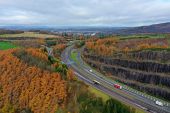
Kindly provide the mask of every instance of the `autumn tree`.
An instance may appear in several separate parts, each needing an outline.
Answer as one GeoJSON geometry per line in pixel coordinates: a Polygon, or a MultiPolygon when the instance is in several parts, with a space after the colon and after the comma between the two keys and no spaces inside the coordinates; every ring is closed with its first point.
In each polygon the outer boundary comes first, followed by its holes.
{"type": "MultiPolygon", "coordinates": [[[[67,98],[66,84],[64,80],[61,79],[61,75],[58,73],[54,72],[50,72],[46,70],[43,70],[35,66],[28,65],[26,62],[24,62],[13,55],[13,53],[19,50],[15,50],[11,49],[12,50],[4,51],[0,52],[0,84],[1,88],[0,95],[1,98],[0,103],[0,111],[4,111],[8,110],[12,111],[11,113],[15,110],[14,108],[20,109],[21,110],[26,108],[30,108],[30,110],[36,113],[54,113],[59,106],[64,106],[67,98]],[[11,103],[7,106],[6,103],[11,103]]],[[[38,49],[33,52],[32,51],[34,50],[29,50],[28,52],[33,55],[45,59],[44,55],[38,54],[37,55],[38,49]]]]}

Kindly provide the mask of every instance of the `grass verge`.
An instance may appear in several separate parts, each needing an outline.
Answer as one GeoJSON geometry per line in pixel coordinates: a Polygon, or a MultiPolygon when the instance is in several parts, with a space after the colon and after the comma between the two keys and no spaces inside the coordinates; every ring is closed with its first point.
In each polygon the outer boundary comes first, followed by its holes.
{"type": "Polygon", "coordinates": [[[104,101],[106,102],[109,98],[112,98],[110,97],[106,94],[105,94],[99,90],[97,90],[97,89],[90,86],[89,85],[88,89],[91,93],[95,94],[97,97],[101,97],[103,100],[104,101]]]}
{"type": "Polygon", "coordinates": [[[137,34],[133,35],[122,35],[118,37],[122,40],[136,39],[140,39],[153,38],[166,38],[167,36],[167,34],[137,34]]]}
{"type": "Polygon", "coordinates": [[[77,63],[78,61],[77,62],[77,57],[78,53],[75,51],[71,51],[71,59],[75,62],[77,63]]]}
{"type": "MultiPolygon", "coordinates": [[[[101,97],[105,103],[109,98],[112,98],[110,96],[104,93],[97,89],[90,86],[89,86],[88,90],[92,93],[96,95],[96,97],[101,97]]],[[[136,109],[136,113],[145,113],[145,111],[139,108],[133,107],[136,109]]],[[[122,103],[128,106],[130,105],[128,105],[124,103],[122,103]]],[[[131,106],[130,106],[130,107],[134,108],[131,106]]]]}

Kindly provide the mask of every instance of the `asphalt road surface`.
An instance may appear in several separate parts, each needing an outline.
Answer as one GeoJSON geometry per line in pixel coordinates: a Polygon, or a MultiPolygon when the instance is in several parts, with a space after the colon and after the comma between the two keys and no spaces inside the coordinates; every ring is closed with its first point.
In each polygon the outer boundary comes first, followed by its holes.
{"type": "Polygon", "coordinates": [[[122,102],[139,108],[144,110],[149,113],[170,113],[170,103],[164,101],[148,95],[141,92],[135,90],[127,86],[121,84],[120,85],[124,87],[120,90],[115,88],[112,86],[116,83],[117,84],[120,84],[118,83],[106,77],[100,73],[96,71],[86,64],[81,58],[81,50],[78,50],[77,60],[78,61],[73,61],[70,56],[71,56],[71,51],[73,50],[73,46],[69,46],[71,47],[66,48],[64,52],[63,52],[61,56],[64,63],[66,64],[74,70],[76,75],[79,79],[92,86],[114,98],[122,102]],[[161,101],[164,105],[163,106],[159,106],[155,104],[155,101],[157,100],[161,101]],[[95,80],[99,82],[101,84],[94,84],[93,80],[95,80]]]}

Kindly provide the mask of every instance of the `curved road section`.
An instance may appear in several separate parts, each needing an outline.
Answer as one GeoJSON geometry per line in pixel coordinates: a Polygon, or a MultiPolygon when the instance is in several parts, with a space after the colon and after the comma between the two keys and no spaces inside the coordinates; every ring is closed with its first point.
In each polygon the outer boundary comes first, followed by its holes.
{"type": "Polygon", "coordinates": [[[77,50],[77,54],[76,59],[78,61],[73,61],[73,59],[71,59],[71,51],[73,50],[73,46],[68,46],[64,51],[61,56],[62,57],[62,61],[74,70],[75,74],[79,79],[103,92],[116,99],[122,102],[139,108],[144,110],[149,113],[170,113],[170,103],[164,101],[135,90],[129,87],[119,83],[117,83],[114,81],[106,77],[100,73],[96,71],[86,64],[81,58],[81,50],[77,50]],[[114,85],[115,84],[119,84],[124,87],[121,89],[117,89],[113,87],[114,85]],[[157,100],[162,102],[163,104],[163,106],[156,105],[155,103],[157,100]],[[98,82],[100,83],[95,85],[94,80],[98,82]]]}

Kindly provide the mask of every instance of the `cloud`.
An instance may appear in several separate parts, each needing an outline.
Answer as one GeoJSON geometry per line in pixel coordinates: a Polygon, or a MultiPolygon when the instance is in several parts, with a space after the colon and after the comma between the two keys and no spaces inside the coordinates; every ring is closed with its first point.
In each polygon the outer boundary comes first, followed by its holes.
{"type": "Polygon", "coordinates": [[[133,0],[88,0],[90,1],[84,0],[35,0],[14,0],[16,1],[10,0],[0,0],[0,24],[10,25],[11,24],[20,24],[43,25],[80,25],[89,26],[98,25],[103,26],[101,25],[110,26],[129,26],[144,25],[162,22],[170,21],[170,0],[133,0]]]}

